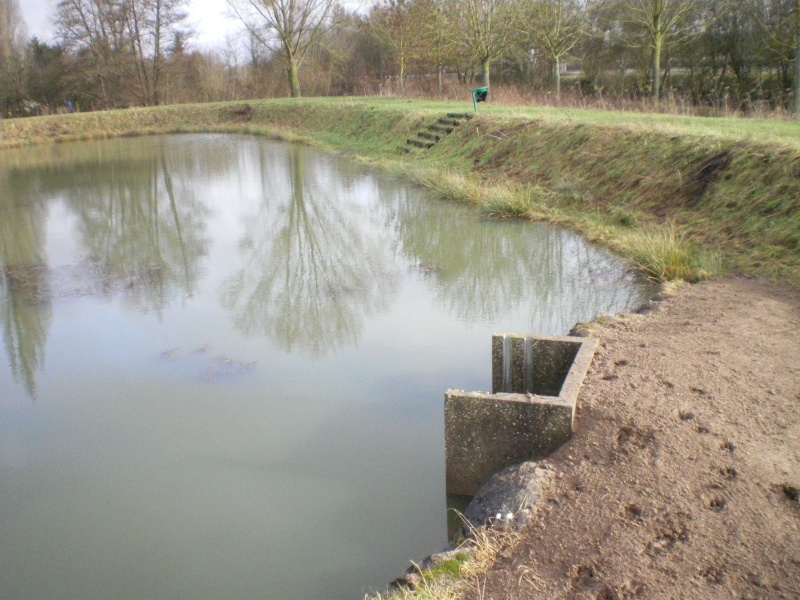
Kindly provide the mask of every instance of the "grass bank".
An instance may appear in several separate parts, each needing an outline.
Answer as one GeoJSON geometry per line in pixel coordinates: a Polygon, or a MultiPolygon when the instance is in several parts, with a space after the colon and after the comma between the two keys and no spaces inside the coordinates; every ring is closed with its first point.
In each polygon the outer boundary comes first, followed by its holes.
{"type": "Polygon", "coordinates": [[[0,123],[0,148],[92,138],[179,132],[241,132],[304,142],[349,154],[404,175],[448,197],[475,204],[487,217],[543,219],[568,226],[626,256],[653,278],[699,280],[722,270],[775,278],[800,287],[800,122],[701,118],[545,108],[481,106],[481,113],[428,150],[404,154],[399,150],[406,140],[448,112],[472,111],[470,104],[392,99],[321,98],[171,106],[9,120],[0,123]]]}

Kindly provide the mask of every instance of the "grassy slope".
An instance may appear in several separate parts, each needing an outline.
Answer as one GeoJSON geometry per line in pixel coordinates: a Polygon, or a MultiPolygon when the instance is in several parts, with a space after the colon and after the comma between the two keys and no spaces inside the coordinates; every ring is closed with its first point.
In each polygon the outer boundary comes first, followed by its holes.
{"type": "Polygon", "coordinates": [[[480,115],[454,132],[433,149],[404,156],[398,149],[406,139],[447,112],[469,112],[472,105],[391,99],[331,99],[285,100],[176,106],[12,120],[0,122],[0,148],[25,144],[109,136],[188,131],[237,131],[299,140],[352,154],[407,175],[448,195],[481,205],[491,215],[549,219],[574,228],[628,256],[656,277],[700,279],[720,265],[745,273],[779,278],[800,285],[800,122],[715,119],[556,109],[482,106],[480,115]]]}

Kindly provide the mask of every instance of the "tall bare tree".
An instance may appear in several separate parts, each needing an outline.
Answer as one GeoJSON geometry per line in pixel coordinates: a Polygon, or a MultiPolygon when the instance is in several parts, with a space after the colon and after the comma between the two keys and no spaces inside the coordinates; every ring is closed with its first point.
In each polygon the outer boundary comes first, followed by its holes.
{"type": "Polygon", "coordinates": [[[576,45],[585,31],[585,11],[586,3],[578,0],[538,0],[531,6],[530,15],[530,36],[534,46],[542,49],[553,63],[553,73],[555,84],[556,97],[559,103],[561,99],[561,74],[562,62],[565,57],[576,45]]]}
{"type": "Polygon", "coordinates": [[[462,62],[464,52],[459,39],[459,33],[456,27],[458,21],[455,3],[451,0],[416,0],[416,5],[419,12],[421,25],[417,33],[420,44],[419,52],[421,61],[435,69],[437,80],[437,90],[440,96],[443,92],[443,74],[446,67],[462,62]]]}
{"type": "Polygon", "coordinates": [[[168,48],[186,18],[186,10],[189,0],[60,0],[57,5],[56,20],[58,36],[65,46],[79,55],[88,53],[91,57],[93,79],[103,105],[107,107],[131,101],[141,104],[159,104],[161,100],[162,74],[168,48]]]}
{"type": "Polygon", "coordinates": [[[651,91],[656,104],[661,94],[661,83],[662,57],[666,47],[670,42],[685,38],[697,32],[697,22],[694,18],[701,9],[702,0],[620,0],[621,20],[644,34],[647,46],[650,51],[651,91]]]}
{"type": "Polygon", "coordinates": [[[301,93],[298,73],[300,65],[307,51],[329,25],[337,0],[227,0],[228,4],[253,37],[268,47],[274,48],[276,44],[286,63],[287,79],[291,97],[300,97],[301,93]]]}
{"type": "Polygon", "coordinates": [[[490,73],[491,63],[503,56],[514,40],[514,34],[518,25],[518,20],[521,14],[520,5],[516,0],[458,0],[463,22],[462,26],[465,44],[483,71],[484,85],[488,87],[490,83],[490,73]]]}
{"type": "Polygon", "coordinates": [[[186,8],[188,0],[122,0],[122,7],[130,46],[134,59],[134,63],[141,96],[145,104],[158,105],[160,102],[161,80],[168,47],[175,39],[175,33],[185,34],[178,29],[187,17],[186,8]]]}
{"type": "Polygon", "coordinates": [[[795,44],[794,55],[794,84],[793,88],[794,96],[794,110],[796,118],[800,118],[800,0],[795,0],[794,5],[795,44]]]}
{"type": "Polygon", "coordinates": [[[800,115],[800,0],[752,0],[752,14],[766,37],[764,44],[770,66],[776,68],[783,91],[792,93],[794,97],[793,106],[795,114],[800,115]]]}
{"type": "Polygon", "coordinates": [[[126,102],[126,58],[128,57],[124,14],[122,3],[117,0],[60,0],[56,6],[56,34],[64,46],[83,59],[86,68],[81,74],[84,81],[84,88],[101,106],[108,108],[126,102]]]}
{"type": "Polygon", "coordinates": [[[379,44],[387,48],[390,52],[395,66],[401,95],[405,93],[405,76],[412,53],[412,48],[415,36],[412,5],[408,0],[384,0],[384,2],[374,6],[370,14],[370,30],[379,44]]]}
{"type": "Polygon", "coordinates": [[[18,112],[22,108],[24,87],[21,64],[25,46],[26,29],[17,0],[0,0],[0,119],[4,113],[18,112]]]}
{"type": "Polygon", "coordinates": [[[0,0],[0,70],[6,69],[13,56],[22,52],[27,34],[24,20],[21,13],[18,0],[0,0]]]}

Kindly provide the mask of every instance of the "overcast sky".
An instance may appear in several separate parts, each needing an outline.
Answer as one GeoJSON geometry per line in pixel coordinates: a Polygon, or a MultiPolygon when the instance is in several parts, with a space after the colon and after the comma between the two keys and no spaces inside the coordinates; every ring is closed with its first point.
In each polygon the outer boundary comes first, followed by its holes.
{"type": "MultiPolygon", "coordinates": [[[[226,35],[239,29],[239,25],[236,20],[227,16],[228,9],[225,0],[190,0],[188,8],[189,16],[188,22],[196,28],[194,43],[197,47],[212,47],[223,40],[226,35]]],[[[20,0],[19,4],[28,27],[29,36],[36,36],[43,41],[52,41],[53,31],[51,20],[57,0],[20,0]]]]}

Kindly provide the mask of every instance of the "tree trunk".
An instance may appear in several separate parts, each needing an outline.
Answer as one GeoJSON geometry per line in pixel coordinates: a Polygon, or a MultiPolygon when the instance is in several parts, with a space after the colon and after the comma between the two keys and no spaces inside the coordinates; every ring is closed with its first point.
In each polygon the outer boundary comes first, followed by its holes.
{"type": "Polygon", "coordinates": [[[405,55],[402,51],[399,58],[399,85],[400,93],[401,97],[405,95],[405,55]]]}
{"type": "Polygon", "coordinates": [[[654,102],[654,106],[657,108],[659,103],[661,87],[661,56],[663,41],[661,36],[657,36],[654,41],[652,56],[652,94],[654,102]]]}
{"type": "Polygon", "coordinates": [[[290,89],[290,96],[293,98],[297,98],[301,97],[301,93],[296,58],[293,56],[288,56],[287,59],[288,63],[287,70],[288,81],[290,89]]]}
{"type": "MultiPolygon", "coordinates": [[[[483,74],[483,80],[484,86],[488,88],[490,84],[490,58],[486,57],[482,62],[483,74]]],[[[487,101],[489,100],[489,96],[487,96],[487,101]]]]}
{"type": "Polygon", "coordinates": [[[155,8],[154,31],[154,45],[152,61],[152,104],[157,107],[160,103],[159,90],[160,83],[161,53],[161,39],[162,19],[161,10],[162,4],[161,0],[157,0],[155,8]]]}
{"type": "Polygon", "coordinates": [[[651,76],[652,88],[652,93],[654,101],[654,107],[657,108],[659,103],[661,87],[661,55],[663,47],[664,39],[662,28],[662,15],[659,9],[653,16],[652,27],[651,32],[653,44],[652,61],[652,72],[651,76]]]}
{"type": "Polygon", "coordinates": [[[560,106],[561,102],[561,64],[560,57],[555,57],[554,73],[555,79],[555,93],[557,102],[560,106]]]}

